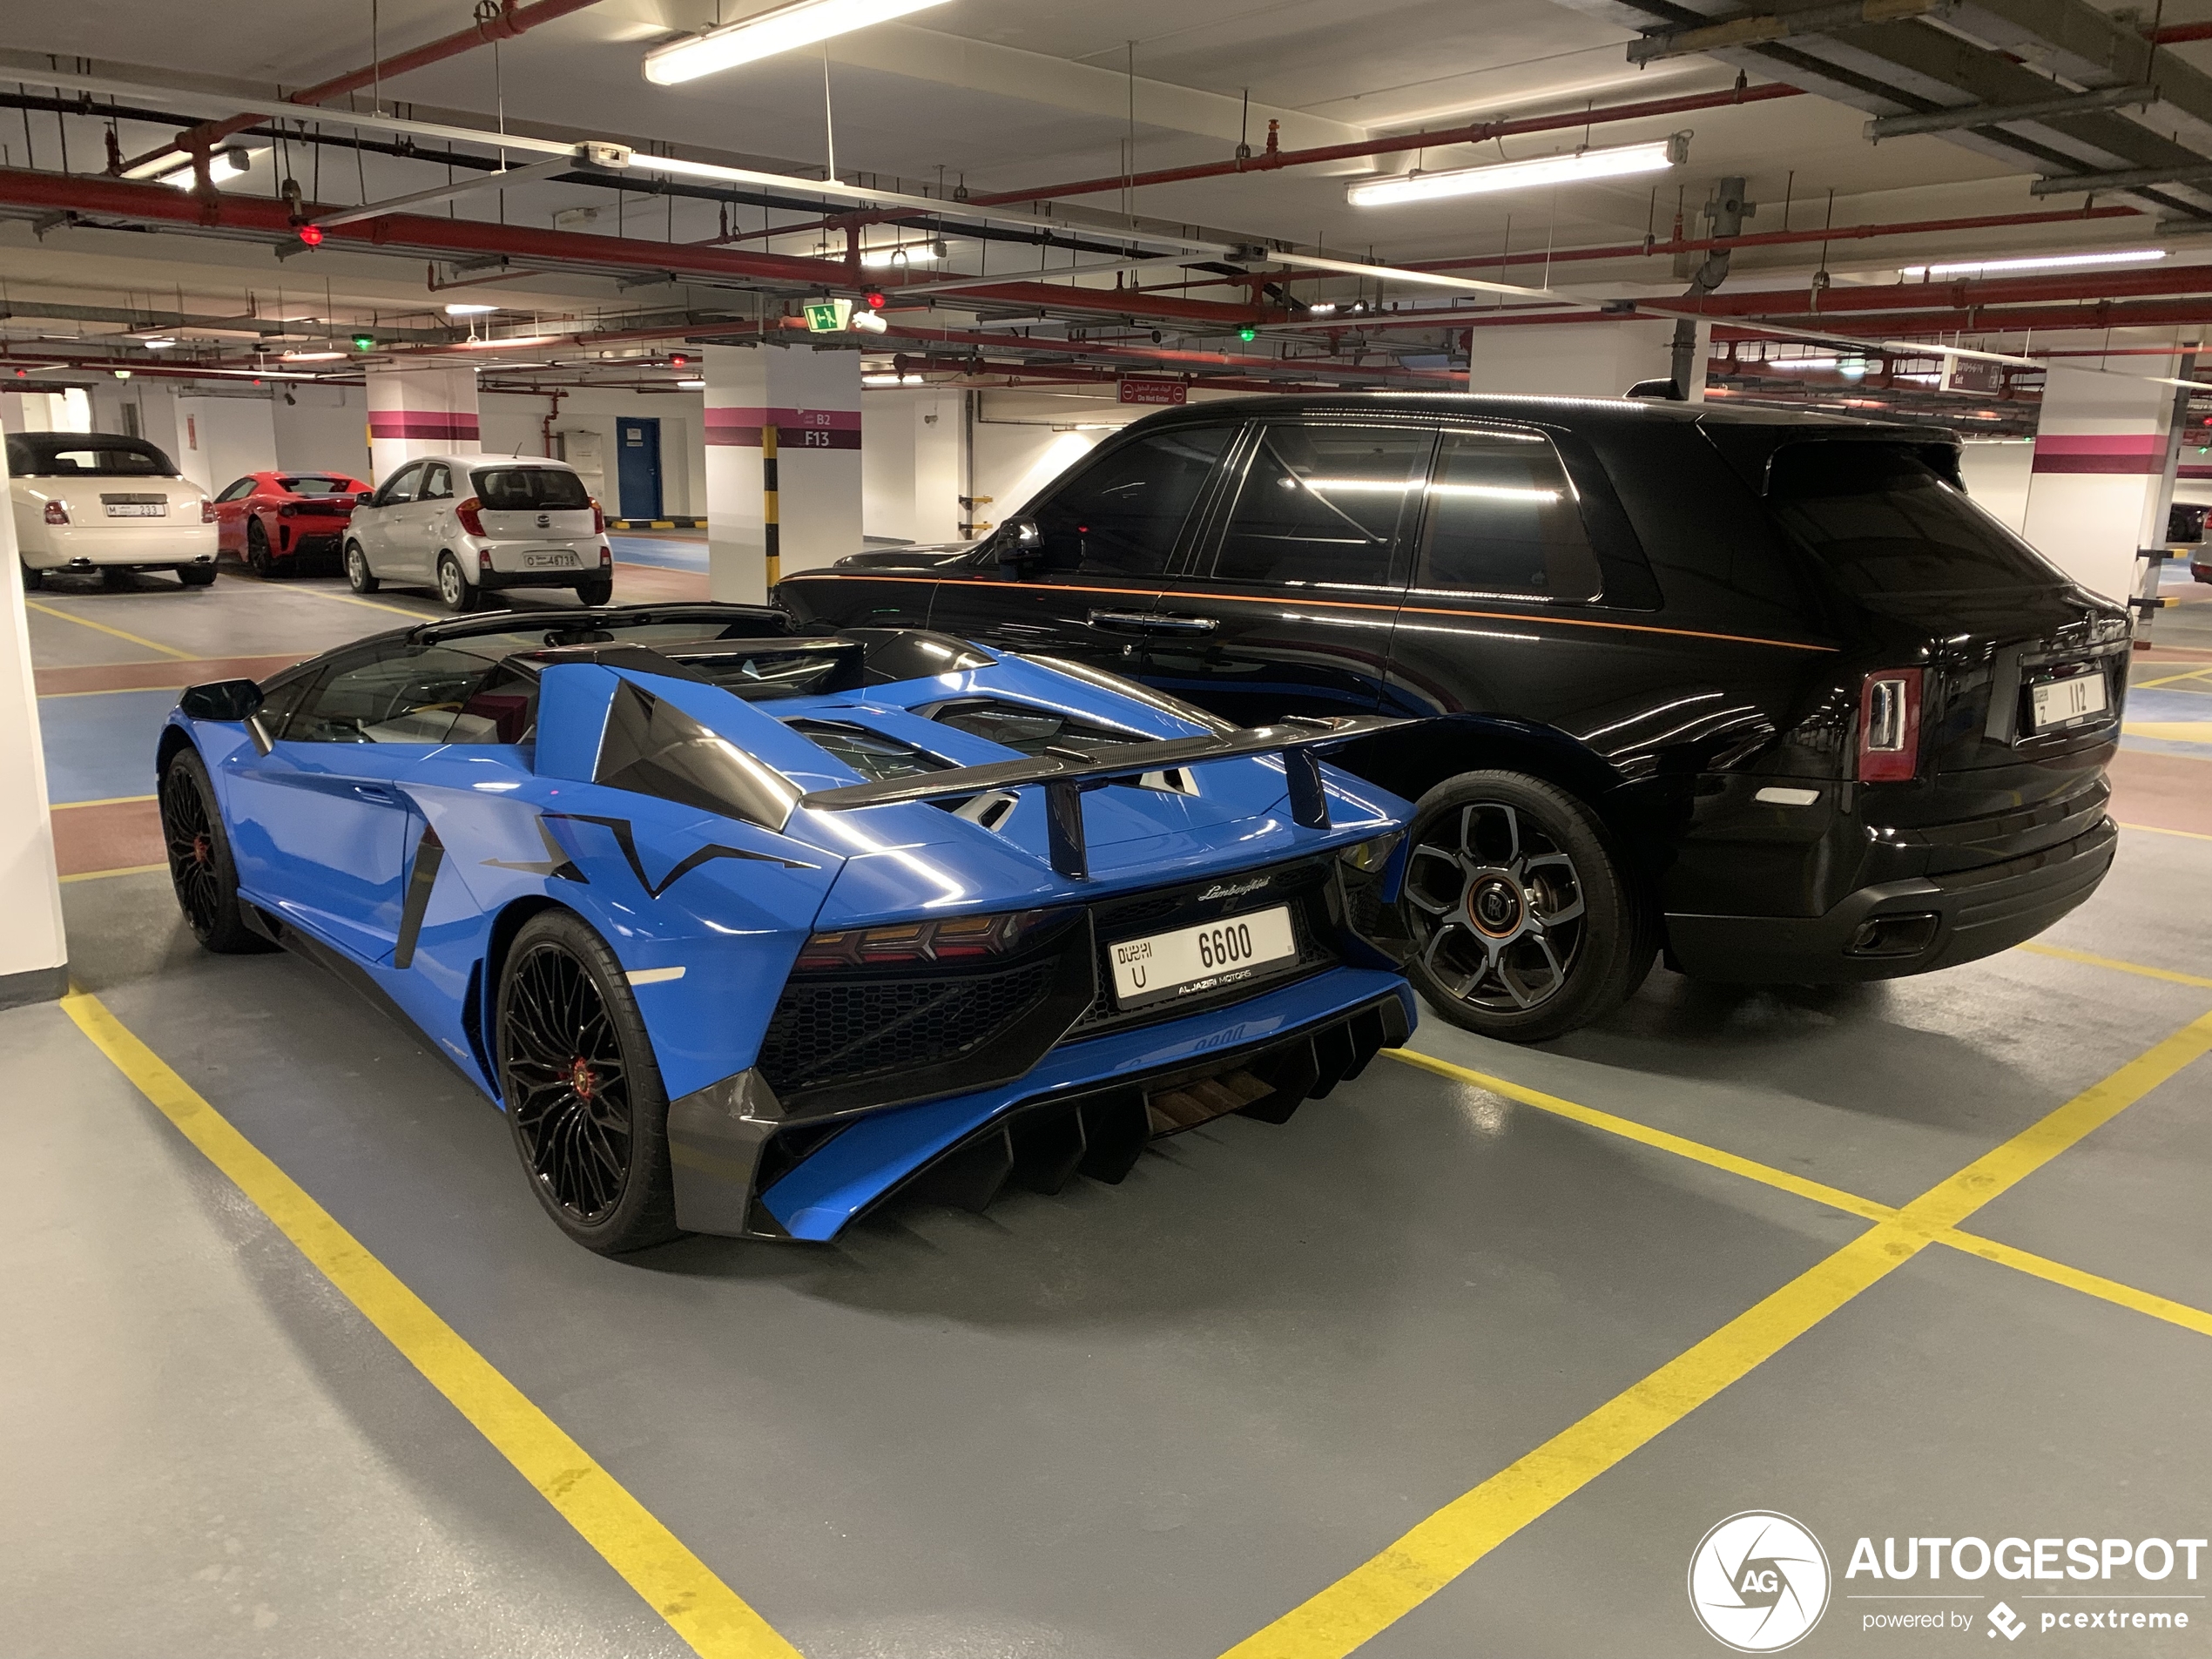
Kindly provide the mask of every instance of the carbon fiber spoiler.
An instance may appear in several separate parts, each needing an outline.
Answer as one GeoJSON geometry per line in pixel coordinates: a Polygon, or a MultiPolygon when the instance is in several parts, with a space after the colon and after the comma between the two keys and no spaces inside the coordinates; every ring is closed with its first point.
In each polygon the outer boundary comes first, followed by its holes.
{"type": "Polygon", "coordinates": [[[1322,750],[1411,722],[1390,716],[1293,717],[1271,725],[1188,738],[1136,741],[1080,753],[1068,751],[814,792],[802,796],[798,805],[819,811],[842,812],[887,805],[948,799],[1042,783],[1046,788],[1050,859],[1055,872],[1079,880],[1089,873],[1080,798],[1084,792],[1163,771],[1226,759],[1278,753],[1283,758],[1293,820],[1305,827],[1326,828],[1330,820],[1318,764],[1322,750]]]}

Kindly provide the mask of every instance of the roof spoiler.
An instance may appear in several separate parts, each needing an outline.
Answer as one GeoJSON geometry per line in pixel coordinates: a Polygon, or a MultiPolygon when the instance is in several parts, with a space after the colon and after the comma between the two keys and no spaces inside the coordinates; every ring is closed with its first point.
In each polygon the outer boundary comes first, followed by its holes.
{"type": "Polygon", "coordinates": [[[1050,863],[1057,873],[1082,880],[1089,872],[1080,796],[1090,790],[1182,766],[1273,753],[1283,757],[1293,821],[1305,827],[1326,829],[1330,819],[1318,764],[1321,751],[1411,721],[1389,716],[1328,717],[1292,717],[1275,725],[1188,738],[1136,741],[1085,752],[1057,751],[1030,758],[933,772],[926,774],[813,792],[801,797],[798,805],[819,811],[842,812],[879,806],[945,799],[1042,783],[1045,786],[1050,863]]]}

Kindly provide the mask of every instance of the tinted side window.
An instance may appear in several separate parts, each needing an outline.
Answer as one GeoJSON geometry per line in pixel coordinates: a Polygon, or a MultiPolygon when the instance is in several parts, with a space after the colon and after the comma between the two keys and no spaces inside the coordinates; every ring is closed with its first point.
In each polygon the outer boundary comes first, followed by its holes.
{"type": "Polygon", "coordinates": [[[1086,468],[1053,494],[1033,514],[1042,533],[1042,568],[1050,572],[1134,576],[1155,576],[1164,571],[1186,519],[1236,428],[1225,426],[1171,428],[1119,448],[1086,468]]]}
{"type": "Polygon", "coordinates": [[[471,654],[433,647],[338,668],[325,677],[288,724],[284,735],[288,741],[427,744],[516,742],[527,728],[523,694],[503,685],[509,672],[471,654]],[[508,698],[493,707],[485,698],[508,698]]]}
{"type": "Polygon", "coordinates": [[[240,499],[253,492],[256,481],[249,475],[235,482],[222,491],[215,499],[220,502],[228,502],[240,499]]]}
{"type": "Polygon", "coordinates": [[[1434,434],[1421,429],[1289,425],[1264,427],[1214,562],[1213,577],[1241,582],[1296,586],[1392,586],[1398,538],[1426,475],[1434,434]]]}
{"type": "Polygon", "coordinates": [[[421,477],[423,463],[416,462],[407,466],[387,481],[377,495],[374,504],[380,506],[405,503],[414,500],[421,477]]]}
{"type": "Polygon", "coordinates": [[[1499,432],[1445,434],[1430,483],[1417,585],[1432,590],[1588,600],[1600,591],[1599,567],[1581,521],[1574,485],[1548,441],[1539,435],[1499,432]]]}

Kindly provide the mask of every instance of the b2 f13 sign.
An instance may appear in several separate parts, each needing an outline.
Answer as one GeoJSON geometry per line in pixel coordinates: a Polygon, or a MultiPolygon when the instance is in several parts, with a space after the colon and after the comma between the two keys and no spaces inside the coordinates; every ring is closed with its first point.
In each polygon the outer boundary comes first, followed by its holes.
{"type": "Polygon", "coordinates": [[[1118,382],[1118,401],[1123,405],[1180,406],[1187,402],[1187,385],[1183,381],[1157,377],[1124,376],[1118,382]]]}

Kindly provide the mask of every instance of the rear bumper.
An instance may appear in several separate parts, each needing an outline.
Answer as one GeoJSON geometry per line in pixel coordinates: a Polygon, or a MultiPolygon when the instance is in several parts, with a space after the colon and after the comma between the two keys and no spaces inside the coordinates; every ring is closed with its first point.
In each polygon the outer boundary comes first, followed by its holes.
{"type": "Polygon", "coordinates": [[[787,1123],[759,1075],[748,1071],[671,1103],[667,1120],[679,1224],[686,1231],[826,1242],[869,1207],[917,1180],[946,1189],[940,1196],[980,1209],[1009,1177],[1050,1190],[1078,1170],[1117,1182],[1162,1125],[1147,1103],[1232,1072],[1258,1076],[1275,1090],[1242,1110],[1274,1122],[1362,1068],[1379,1048],[1403,1042],[1416,1018],[1411,995],[1399,974],[1379,969],[1339,967],[1226,1008],[1058,1046],[1022,1078],[973,1094],[858,1116],[807,1146],[798,1160],[763,1156],[778,1135],[807,1131],[805,1119],[787,1123]]]}
{"type": "Polygon", "coordinates": [[[110,567],[165,567],[214,562],[218,549],[218,526],[194,523],[148,529],[110,529],[104,527],[51,527],[42,536],[24,538],[20,551],[23,563],[29,568],[44,570],[89,570],[110,567]]]}
{"type": "Polygon", "coordinates": [[[572,569],[505,572],[495,570],[475,571],[475,584],[486,592],[523,588],[553,588],[571,589],[611,577],[610,568],[590,563],[572,569]]]}
{"type": "Polygon", "coordinates": [[[1665,918],[1671,957],[1685,972],[1710,980],[1756,983],[1829,983],[1906,976],[1978,960],[2033,937],[2093,894],[2112,862],[2118,829],[2107,817],[2071,840],[2015,860],[1969,870],[1897,880],[1859,888],[1821,917],[1784,918],[1669,914],[1665,918]],[[1889,921],[1890,944],[1869,937],[1869,923],[1889,921]]]}

